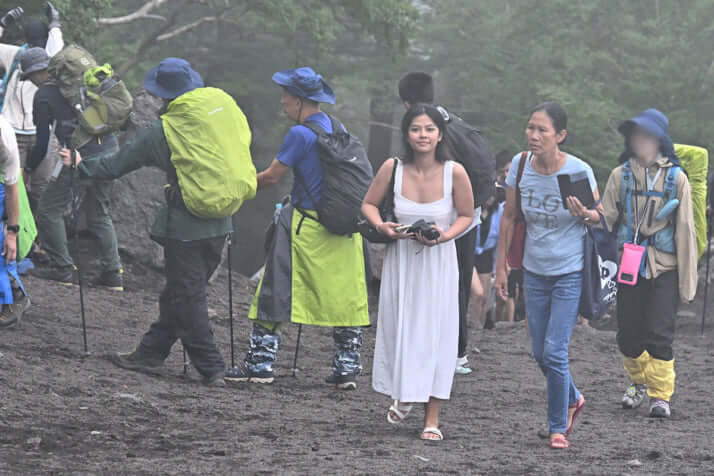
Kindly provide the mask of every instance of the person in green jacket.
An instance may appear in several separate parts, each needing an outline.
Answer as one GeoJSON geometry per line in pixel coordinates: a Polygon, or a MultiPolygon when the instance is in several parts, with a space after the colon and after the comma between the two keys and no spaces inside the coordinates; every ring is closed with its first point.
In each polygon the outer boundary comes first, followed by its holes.
{"type": "MultiPolygon", "coordinates": [[[[62,154],[65,166],[71,166],[75,159],[81,176],[96,179],[115,179],[142,167],[152,166],[166,171],[169,184],[166,188],[167,205],[160,210],[151,233],[152,238],[164,247],[166,284],[159,301],[159,316],[133,352],[113,354],[112,362],[123,368],[152,374],[159,371],[175,342],[180,339],[191,361],[203,378],[203,383],[210,386],[224,386],[224,361],[215,344],[209,321],[206,290],[208,280],[220,263],[226,237],[233,229],[231,218],[204,219],[191,214],[183,203],[176,179],[176,171],[171,160],[171,152],[160,118],[140,132],[136,139],[116,153],[83,160],[79,154],[64,150],[62,154]]],[[[202,78],[184,59],[168,58],[147,73],[144,86],[148,92],[163,99],[167,105],[184,94],[204,86],[202,78]]]]}

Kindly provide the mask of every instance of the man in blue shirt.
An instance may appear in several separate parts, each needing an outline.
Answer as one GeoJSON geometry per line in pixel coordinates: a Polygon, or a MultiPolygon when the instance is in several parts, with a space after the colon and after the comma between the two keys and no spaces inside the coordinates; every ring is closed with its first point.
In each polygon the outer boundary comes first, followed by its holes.
{"type": "Polygon", "coordinates": [[[330,117],[320,110],[320,103],[335,104],[335,94],[322,78],[309,67],[277,72],[272,80],[283,88],[281,103],[285,114],[297,124],[290,129],[277,156],[268,168],[257,175],[258,190],[278,183],[283,175],[292,169],[295,178],[292,189],[290,204],[283,208],[276,221],[262,279],[248,316],[255,321],[250,340],[250,349],[242,365],[226,371],[226,380],[230,382],[272,383],[274,379],[272,366],[275,361],[280,340],[279,327],[286,322],[334,327],[335,352],[332,373],[326,381],[344,390],[356,389],[356,376],[361,372],[360,353],[363,326],[369,325],[364,259],[361,235],[340,236],[330,233],[314,217],[320,200],[323,175],[316,134],[303,124],[312,121],[329,134],[332,130],[330,117]]]}

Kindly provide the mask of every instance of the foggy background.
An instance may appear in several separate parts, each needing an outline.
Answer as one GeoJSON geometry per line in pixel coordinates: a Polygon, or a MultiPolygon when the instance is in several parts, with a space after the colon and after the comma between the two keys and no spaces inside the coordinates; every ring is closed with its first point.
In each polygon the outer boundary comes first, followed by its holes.
{"type": "MultiPolygon", "coordinates": [[[[55,5],[62,11],[65,40],[83,45],[102,63],[110,62],[133,90],[139,87],[146,71],[167,55],[185,57],[201,74],[208,85],[223,88],[234,97],[247,116],[253,132],[253,158],[258,170],[264,169],[275,156],[291,122],[282,115],[279,101],[281,90],[269,80],[274,71],[309,65],[325,77],[337,94],[337,105],[326,108],[363,141],[375,168],[388,156],[399,153],[399,123],[404,109],[398,100],[396,82],[406,71],[421,70],[435,75],[436,100],[483,130],[495,152],[506,149],[515,154],[524,146],[524,128],[529,108],[549,98],[563,103],[569,115],[567,150],[593,165],[601,190],[624,145],[615,128],[623,120],[648,107],[657,107],[669,116],[674,141],[711,148],[714,144],[714,3],[710,0],[465,0],[414,1],[390,0],[213,0],[55,0],[55,5]]],[[[290,190],[289,176],[277,187],[263,191],[241,209],[235,220],[237,270],[250,276],[263,261],[263,232],[271,218],[274,204],[290,190]]],[[[1,12],[22,4],[26,17],[44,17],[44,0],[1,1],[1,12]]],[[[21,33],[13,26],[1,40],[20,44],[21,33]]]]}

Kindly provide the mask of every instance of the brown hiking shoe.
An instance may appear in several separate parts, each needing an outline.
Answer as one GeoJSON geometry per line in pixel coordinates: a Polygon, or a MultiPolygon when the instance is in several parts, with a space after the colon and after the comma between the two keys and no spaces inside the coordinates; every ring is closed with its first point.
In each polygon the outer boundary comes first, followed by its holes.
{"type": "Polygon", "coordinates": [[[116,365],[122,368],[154,375],[160,373],[163,366],[163,359],[151,356],[140,349],[135,349],[134,351],[127,353],[117,353],[109,356],[109,360],[116,365]]]}
{"type": "Polygon", "coordinates": [[[29,298],[22,293],[19,297],[15,297],[14,304],[2,305],[2,311],[0,311],[0,328],[9,327],[13,325],[19,325],[21,319],[25,311],[30,307],[31,303],[29,298]]]}

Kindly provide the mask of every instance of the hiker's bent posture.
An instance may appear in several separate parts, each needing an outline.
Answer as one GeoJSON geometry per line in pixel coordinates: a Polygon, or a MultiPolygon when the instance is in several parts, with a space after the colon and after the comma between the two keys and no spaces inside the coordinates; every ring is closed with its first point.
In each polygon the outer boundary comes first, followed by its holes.
{"type": "MultiPolygon", "coordinates": [[[[191,361],[203,378],[204,385],[223,386],[224,362],[215,344],[208,316],[206,289],[209,278],[220,263],[226,236],[233,231],[231,215],[236,212],[242,199],[254,197],[256,185],[255,170],[249,155],[250,133],[245,117],[231,97],[219,89],[205,88],[201,76],[183,59],[167,58],[147,74],[144,85],[148,92],[163,99],[166,104],[166,111],[161,118],[140,132],[136,139],[116,154],[105,155],[82,161],[79,152],[76,159],[82,176],[97,179],[115,179],[142,167],[153,166],[165,171],[169,184],[166,188],[167,206],[160,211],[151,233],[153,239],[164,246],[166,286],[159,299],[159,315],[134,351],[113,356],[113,362],[120,367],[150,373],[158,372],[175,342],[180,339],[191,361]],[[203,197],[195,183],[203,183],[212,195],[203,197]],[[235,179],[229,169],[237,164],[244,175],[235,179]],[[186,183],[185,171],[190,171],[195,182],[186,183]],[[230,182],[230,190],[221,190],[222,182],[230,182]],[[215,171],[228,181],[216,180],[215,171]],[[221,208],[221,203],[229,203],[230,209],[221,208]],[[203,167],[207,163],[215,167],[203,167]]],[[[72,165],[72,153],[63,150],[65,165],[72,165]]]]}
{"type": "Polygon", "coordinates": [[[283,88],[281,104],[286,115],[298,124],[290,129],[276,158],[266,170],[258,174],[258,189],[277,183],[290,168],[295,176],[290,204],[282,208],[270,246],[263,276],[250,311],[254,324],[250,339],[250,347],[243,365],[226,371],[226,381],[273,383],[273,370],[280,339],[279,326],[287,322],[334,327],[335,352],[331,374],[326,381],[343,389],[356,389],[356,376],[361,372],[360,353],[363,338],[361,327],[369,324],[362,238],[359,234],[343,236],[332,234],[314,218],[320,200],[323,171],[320,161],[316,133],[304,124],[311,123],[329,133],[333,131],[331,119],[320,110],[319,103],[335,103],[335,95],[328,85],[309,67],[275,73],[272,80],[283,88]]]}
{"type": "Polygon", "coordinates": [[[668,133],[669,122],[666,116],[656,109],[648,109],[638,116],[624,122],[619,128],[626,140],[626,150],[621,156],[623,164],[613,170],[608,180],[602,202],[608,227],[618,226],[617,230],[620,247],[629,247],[628,253],[639,252],[635,255],[622,256],[621,273],[628,272],[628,285],[620,280],[617,293],[618,345],[624,357],[624,365],[632,382],[622,398],[622,407],[630,409],[640,406],[648,394],[650,398],[650,417],[670,417],[670,399],[674,392],[675,378],[673,348],[676,312],[679,300],[689,303],[695,296],[697,284],[697,246],[694,226],[693,209],[689,181],[681,166],[668,133]],[[634,259],[637,269],[633,272],[623,267],[629,259],[634,259]]]}

